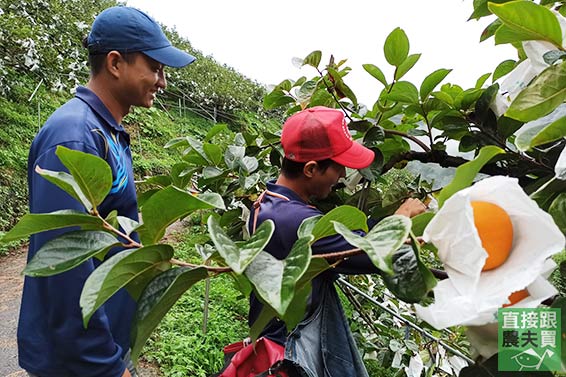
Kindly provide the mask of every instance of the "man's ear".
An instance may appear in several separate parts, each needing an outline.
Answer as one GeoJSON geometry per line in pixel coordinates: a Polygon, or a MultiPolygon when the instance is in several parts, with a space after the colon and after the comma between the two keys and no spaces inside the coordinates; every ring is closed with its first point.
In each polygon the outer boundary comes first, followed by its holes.
{"type": "Polygon", "coordinates": [[[313,177],[316,170],[318,170],[318,163],[315,161],[311,160],[311,161],[306,162],[303,168],[303,173],[306,177],[311,178],[313,177]]]}
{"type": "Polygon", "coordinates": [[[118,51],[110,51],[106,56],[105,67],[109,74],[115,78],[119,78],[121,71],[122,66],[126,63],[118,51]]]}

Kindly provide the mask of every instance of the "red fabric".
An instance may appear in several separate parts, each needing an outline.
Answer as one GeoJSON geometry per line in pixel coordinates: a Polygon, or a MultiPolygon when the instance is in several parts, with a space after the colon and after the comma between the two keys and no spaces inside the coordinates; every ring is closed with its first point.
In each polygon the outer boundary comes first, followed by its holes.
{"type": "MultiPolygon", "coordinates": [[[[284,359],[284,347],[266,338],[261,338],[256,341],[254,351],[254,343],[244,347],[243,342],[234,343],[227,346],[223,349],[225,354],[236,352],[229,365],[219,377],[253,377],[261,373],[266,371],[274,364],[278,361],[284,359]]],[[[283,372],[277,372],[277,374],[283,377],[288,376],[283,372]]],[[[276,376],[271,374],[268,376],[276,376]]]]}
{"type": "Polygon", "coordinates": [[[353,141],[347,126],[343,112],[339,110],[320,106],[316,106],[296,113],[289,117],[283,126],[281,141],[286,158],[299,162],[318,161],[326,159],[331,159],[344,166],[351,168],[360,169],[368,166],[374,161],[374,152],[358,143],[353,141]]]}

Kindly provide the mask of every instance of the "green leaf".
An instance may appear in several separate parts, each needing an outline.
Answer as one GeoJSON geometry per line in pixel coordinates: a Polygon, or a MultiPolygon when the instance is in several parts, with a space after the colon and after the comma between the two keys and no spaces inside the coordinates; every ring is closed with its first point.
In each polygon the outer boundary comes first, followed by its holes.
{"type": "Polygon", "coordinates": [[[386,88],[388,85],[387,81],[382,71],[376,66],[372,64],[363,64],[363,68],[372,76],[378,80],[380,82],[381,82],[386,88]]]}
{"type": "Polygon", "coordinates": [[[171,169],[171,175],[170,173],[172,184],[179,189],[184,189],[191,181],[192,175],[191,171],[194,171],[194,169],[188,168],[188,164],[184,162],[173,165],[171,169]]]}
{"type": "Polygon", "coordinates": [[[208,160],[212,162],[212,164],[217,165],[219,165],[222,161],[223,153],[221,147],[215,144],[209,143],[204,143],[203,145],[203,149],[205,153],[208,160]]]}
{"type": "Polygon", "coordinates": [[[505,116],[501,116],[498,120],[497,129],[497,133],[506,139],[515,133],[519,129],[520,129],[523,124],[523,122],[518,121],[514,119],[509,118],[505,116]]]}
{"type": "Polygon", "coordinates": [[[175,221],[183,217],[196,210],[203,209],[213,209],[211,208],[225,209],[224,203],[221,196],[216,193],[206,193],[195,196],[172,186],[170,186],[152,195],[143,206],[142,211],[143,226],[138,229],[142,243],[147,245],[156,243],[165,233],[166,228],[175,221]]]}
{"type": "Polygon", "coordinates": [[[461,110],[469,109],[472,104],[475,104],[478,99],[480,99],[484,92],[484,90],[482,89],[471,88],[464,91],[458,94],[454,102],[455,106],[461,110]]]}
{"type": "Polygon", "coordinates": [[[317,88],[317,81],[313,80],[308,80],[310,81],[307,81],[302,84],[297,92],[297,98],[298,102],[303,103],[308,103],[313,94],[317,88]]]}
{"type": "Polygon", "coordinates": [[[566,233],[566,193],[560,193],[553,201],[549,208],[548,212],[553,218],[556,224],[565,235],[566,233]]]}
{"type": "Polygon", "coordinates": [[[245,176],[243,188],[247,190],[251,189],[253,187],[259,182],[260,176],[258,173],[255,173],[251,175],[246,177],[245,176]]]}
{"type": "Polygon", "coordinates": [[[401,78],[417,63],[420,58],[421,54],[412,54],[407,57],[399,66],[396,70],[395,73],[395,80],[399,80],[401,78]]]}
{"type": "Polygon", "coordinates": [[[495,45],[507,44],[522,43],[522,41],[531,40],[535,38],[532,34],[520,30],[514,29],[504,24],[496,30],[495,35],[495,45]]]}
{"type": "Polygon", "coordinates": [[[312,290],[312,280],[321,273],[331,268],[327,261],[321,258],[311,258],[307,270],[299,280],[295,287],[295,294],[289,306],[293,310],[288,310],[284,317],[282,319],[285,323],[288,331],[292,331],[305,317],[309,297],[312,290]]]}
{"type": "Polygon", "coordinates": [[[310,217],[303,220],[299,227],[297,231],[297,234],[298,238],[308,237],[308,236],[313,234],[313,230],[316,225],[318,222],[322,217],[322,215],[316,215],[311,217],[310,217]]]}
{"type": "Polygon", "coordinates": [[[295,99],[290,95],[286,93],[283,90],[275,88],[272,92],[263,97],[263,104],[265,109],[274,109],[295,102],[295,99]]]}
{"type": "Polygon", "coordinates": [[[528,40],[544,40],[552,43],[560,47],[562,44],[562,33],[560,25],[556,16],[547,8],[530,1],[513,1],[503,4],[487,3],[490,11],[499,17],[505,26],[522,34],[529,36],[528,40]]]}
{"type": "Polygon", "coordinates": [[[302,65],[309,65],[315,68],[317,68],[320,63],[322,54],[321,51],[315,50],[305,57],[302,65]]]}
{"type": "Polygon", "coordinates": [[[476,83],[475,88],[477,89],[481,89],[484,84],[491,75],[491,73],[486,73],[479,77],[476,83]]]}
{"type": "Polygon", "coordinates": [[[253,172],[258,168],[259,164],[256,158],[251,156],[246,156],[244,157],[237,162],[239,162],[239,166],[242,168],[245,173],[249,174],[253,172]]]}
{"type": "Polygon", "coordinates": [[[94,216],[89,215],[83,212],[71,210],[61,210],[56,212],[37,214],[25,214],[16,225],[0,239],[0,243],[4,243],[26,238],[33,234],[51,230],[75,226],[84,227],[98,227],[103,230],[103,225],[102,220],[94,216]]]}
{"type": "Polygon", "coordinates": [[[416,303],[421,301],[436,284],[436,279],[429,269],[423,264],[420,258],[420,250],[415,242],[413,246],[408,245],[404,245],[394,253],[392,257],[393,263],[393,275],[383,275],[383,281],[388,289],[398,298],[408,303],[416,303]]]}
{"type": "Polygon", "coordinates": [[[505,60],[498,65],[493,73],[492,82],[494,82],[500,78],[506,75],[510,72],[516,67],[517,63],[513,60],[505,60]]]}
{"type": "Polygon", "coordinates": [[[208,142],[215,136],[220,133],[229,131],[228,125],[224,123],[220,123],[215,125],[207,132],[207,133],[203,141],[204,142],[208,142]]]}
{"type": "Polygon", "coordinates": [[[181,267],[167,270],[154,278],[146,287],[140,297],[132,329],[132,359],[137,360],[146,341],[165,315],[184,293],[196,283],[208,277],[208,273],[206,269],[202,267],[197,268],[181,267]]]}
{"type": "Polygon", "coordinates": [[[511,118],[526,122],[540,118],[552,112],[555,108],[566,100],[566,61],[558,65],[553,65],[546,69],[529,84],[512,102],[505,115],[511,118]]]}
{"type": "Polygon", "coordinates": [[[210,179],[218,177],[225,173],[225,172],[215,167],[208,166],[203,169],[202,174],[203,179],[210,179]]]}
{"type": "Polygon", "coordinates": [[[123,232],[127,235],[129,235],[141,225],[140,223],[127,217],[121,216],[117,216],[117,220],[123,232]]]}
{"type": "Polygon", "coordinates": [[[38,165],[35,168],[35,172],[41,175],[45,179],[59,187],[78,201],[90,212],[93,208],[93,207],[89,200],[81,190],[78,184],[73,177],[69,174],[65,172],[57,172],[49,170],[43,169],[38,165]]]}
{"type": "Polygon", "coordinates": [[[261,252],[245,270],[245,274],[253,285],[258,295],[282,317],[286,314],[287,310],[295,295],[296,284],[307,270],[311,257],[312,251],[310,245],[313,237],[304,237],[295,242],[288,256],[283,260],[279,260],[266,252],[261,252]]]}
{"type": "MultiPolygon", "coordinates": [[[[366,215],[361,211],[355,207],[346,205],[342,205],[330,211],[318,220],[312,229],[313,243],[322,238],[336,234],[333,222],[337,222],[342,223],[347,229],[368,231],[366,215]]],[[[299,231],[301,232],[301,236],[306,236],[305,231],[303,231],[311,226],[304,226],[301,224],[299,231]]],[[[309,221],[309,222],[314,220],[310,218],[304,220],[303,223],[309,221]]]]}
{"type": "Polygon", "coordinates": [[[385,95],[386,99],[398,102],[414,104],[419,104],[419,96],[417,88],[413,84],[409,82],[403,81],[399,81],[394,84],[391,90],[391,92],[385,95]]]}
{"type": "Polygon", "coordinates": [[[512,0],[475,0],[473,2],[474,10],[473,14],[470,16],[469,20],[474,19],[479,19],[483,17],[487,16],[491,14],[490,10],[488,8],[488,1],[490,2],[497,3],[504,3],[512,0]]]}
{"type": "Polygon", "coordinates": [[[496,20],[489,24],[482,32],[480,38],[480,42],[482,42],[486,40],[495,35],[496,32],[502,24],[501,20],[497,19],[496,20]]]}
{"type": "Polygon", "coordinates": [[[464,164],[458,167],[456,170],[455,176],[451,182],[441,190],[437,199],[441,208],[445,201],[455,193],[471,185],[474,179],[483,167],[486,164],[495,156],[504,152],[502,149],[494,146],[485,146],[480,151],[478,155],[475,159],[464,164]]]}
{"type": "Polygon", "coordinates": [[[112,235],[106,232],[98,231],[72,231],[64,234],[45,243],[28,263],[23,272],[26,276],[38,277],[51,276],[71,269],[81,264],[96,254],[101,260],[104,256],[112,247],[120,245],[120,242],[112,235]]]}
{"type": "Polygon", "coordinates": [[[241,244],[237,244],[229,238],[220,226],[217,220],[211,215],[207,221],[210,236],[217,250],[229,267],[237,274],[242,274],[246,268],[257,256],[265,247],[269,242],[274,231],[275,226],[272,220],[266,220],[259,226],[249,240],[241,244]]]}
{"type": "Polygon", "coordinates": [[[58,146],[55,153],[71,174],[79,187],[81,192],[85,195],[93,208],[96,208],[106,197],[110,191],[113,185],[112,170],[106,161],[99,157],[88,153],[73,150],[62,146],[58,146]]]}
{"type": "Polygon", "coordinates": [[[225,150],[224,159],[227,166],[231,169],[236,169],[239,165],[239,161],[245,157],[245,147],[241,146],[231,145],[225,150]]]}
{"type": "Polygon", "coordinates": [[[86,281],[82,291],[79,303],[82,310],[83,319],[83,323],[86,328],[90,319],[96,310],[106,302],[116,292],[141,275],[159,269],[166,269],[170,267],[170,260],[173,256],[173,249],[168,245],[163,244],[159,245],[152,245],[138,249],[126,250],[118,253],[107,260],[92,272],[86,281]]]}
{"type": "Polygon", "coordinates": [[[424,212],[411,218],[412,224],[411,232],[416,236],[421,236],[424,232],[424,230],[430,221],[431,221],[435,214],[434,212],[424,212]]]}
{"type": "Polygon", "coordinates": [[[259,337],[261,333],[273,318],[275,318],[277,315],[276,311],[268,305],[264,304],[262,309],[259,315],[255,321],[250,328],[250,337],[252,342],[255,342],[259,337]]]}
{"type": "MultiPolygon", "coordinates": [[[[295,328],[298,323],[303,320],[305,315],[309,296],[312,289],[312,280],[322,272],[330,268],[329,264],[322,258],[311,258],[307,271],[303,275],[296,284],[295,289],[295,294],[289,306],[293,310],[288,310],[282,319],[285,323],[288,330],[295,328]]],[[[257,339],[270,320],[277,316],[277,312],[259,298],[263,305],[262,311],[250,329],[250,336],[253,342],[257,339]]]]}
{"type": "Polygon", "coordinates": [[[143,192],[138,195],[138,207],[141,209],[149,199],[153,195],[161,190],[160,188],[155,188],[143,192]]]}
{"type": "Polygon", "coordinates": [[[566,136],[566,105],[562,104],[554,112],[544,117],[531,122],[527,123],[516,132],[515,144],[520,151],[527,151],[537,146],[558,140],[566,136]]]}
{"type": "Polygon", "coordinates": [[[204,149],[203,144],[201,141],[190,136],[187,136],[186,138],[191,149],[200,157],[205,161],[206,161],[210,163],[209,159],[208,159],[204,149]]]}
{"type": "Polygon", "coordinates": [[[357,105],[357,99],[354,93],[344,82],[342,77],[346,74],[345,70],[339,72],[339,71],[333,68],[329,67],[327,69],[329,75],[333,80],[333,84],[336,90],[340,97],[344,96],[351,100],[355,107],[357,105]]]}
{"type": "Polygon", "coordinates": [[[165,149],[176,147],[184,147],[188,146],[188,142],[186,137],[177,137],[168,141],[164,146],[165,149]]]}
{"type": "Polygon", "coordinates": [[[566,181],[559,179],[555,177],[555,176],[546,182],[541,186],[536,188],[536,191],[532,192],[529,196],[537,203],[540,208],[548,212],[550,206],[556,197],[561,193],[566,191],[566,181]]]}
{"type": "Polygon", "coordinates": [[[408,56],[409,48],[409,41],[404,31],[400,28],[396,28],[390,33],[386,39],[384,46],[384,54],[387,61],[390,64],[397,67],[403,63],[408,56]]]}
{"type": "Polygon", "coordinates": [[[454,98],[447,93],[440,91],[436,92],[431,93],[432,96],[445,103],[452,106],[454,103],[454,98]]]}
{"type": "Polygon", "coordinates": [[[310,99],[309,106],[309,107],[320,106],[333,107],[335,103],[334,97],[330,94],[326,88],[320,88],[313,93],[310,99]]]}
{"type": "Polygon", "coordinates": [[[427,99],[430,94],[436,87],[451,71],[450,69],[438,69],[427,76],[423,81],[420,88],[420,97],[423,102],[427,99]]]}
{"type": "Polygon", "coordinates": [[[172,184],[171,176],[167,175],[155,175],[143,181],[144,184],[152,185],[156,185],[159,186],[163,188],[168,186],[172,184]]]}
{"type": "Polygon", "coordinates": [[[499,84],[494,84],[485,89],[485,90],[477,100],[475,106],[476,117],[483,123],[488,116],[492,104],[498,92],[499,88],[499,84]]]}
{"type": "Polygon", "coordinates": [[[411,221],[408,217],[399,215],[392,215],[382,220],[375,226],[363,237],[353,233],[342,224],[334,221],[334,226],[337,232],[341,234],[350,244],[365,251],[374,265],[382,271],[391,274],[393,273],[392,266],[392,254],[406,241],[411,229],[411,221]]]}
{"type": "Polygon", "coordinates": [[[349,99],[351,100],[355,107],[356,105],[357,107],[357,98],[354,93],[349,86],[345,84],[343,80],[336,80],[335,84],[338,90],[342,93],[349,99]]]}

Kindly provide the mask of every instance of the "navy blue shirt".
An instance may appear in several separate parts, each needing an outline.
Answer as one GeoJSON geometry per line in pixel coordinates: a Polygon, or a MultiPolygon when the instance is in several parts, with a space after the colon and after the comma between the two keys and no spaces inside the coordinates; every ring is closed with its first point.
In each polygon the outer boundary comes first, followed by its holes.
{"type": "MultiPolygon", "coordinates": [[[[122,358],[129,348],[130,327],[137,304],[125,290],[119,291],[93,315],[86,330],[83,325],[79,299],[85,280],[99,263],[92,259],[71,270],[51,277],[39,278],[25,277],[18,329],[18,345],[20,366],[31,373],[44,377],[122,376],[126,366],[122,358]]],[[[75,97],[55,111],[40,130],[32,143],[28,159],[28,176],[30,213],[46,213],[63,209],[85,210],[82,204],[35,172],[35,167],[57,171],[67,171],[55,154],[58,145],[93,154],[106,160],[111,167],[113,175],[113,185],[110,193],[99,207],[100,214],[104,217],[116,209],[119,215],[138,221],[138,212],[128,135],[122,126],[117,123],[100,99],[86,87],[78,87],[75,97]]],[[[45,242],[69,230],[65,229],[40,233],[31,237],[28,258],[28,262],[45,242]]],[[[114,249],[107,258],[119,251],[114,249]]]]}
{"type": "MultiPolygon", "coordinates": [[[[255,220],[255,212],[252,210],[249,223],[250,232],[254,233],[253,224],[256,221],[256,228],[265,220],[270,219],[275,222],[275,229],[272,238],[264,250],[280,260],[286,258],[297,238],[297,231],[302,221],[307,218],[323,214],[320,210],[303,201],[299,195],[290,189],[272,182],[267,182],[267,190],[261,199],[257,221],[255,220]]],[[[317,307],[321,296],[320,292],[322,279],[335,279],[337,273],[350,274],[380,273],[365,253],[343,260],[337,267],[330,271],[325,272],[313,279],[311,296],[309,300],[309,306],[311,310],[317,307]]],[[[312,254],[323,254],[331,252],[343,251],[355,248],[340,235],[336,235],[320,239],[312,245],[312,254]]],[[[275,318],[266,327],[260,335],[284,345],[287,334],[286,325],[281,321],[275,318]]],[[[252,292],[250,299],[250,309],[248,322],[251,327],[261,312],[263,305],[252,292]]],[[[364,235],[364,231],[355,231],[360,235],[364,235]]]]}

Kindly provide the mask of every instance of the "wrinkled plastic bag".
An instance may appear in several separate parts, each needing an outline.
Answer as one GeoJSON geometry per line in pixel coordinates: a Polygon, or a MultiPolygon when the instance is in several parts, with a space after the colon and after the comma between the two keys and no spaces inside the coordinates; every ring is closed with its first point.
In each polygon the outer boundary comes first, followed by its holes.
{"type": "MultiPolygon", "coordinates": [[[[557,49],[551,43],[543,41],[524,41],[522,44],[527,58],[513,69],[504,79],[500,84],[500,89],[491,107],[494,112],[498,117],[504,114],[512,102],[521,91],[528,86],[529,83],[549,65],[545,62],[543,57],[545,53],[557,49]]],[[[566,19],[557,12],[553,11],[559,21],[562,31],[562,47],[566,46],[566,19]]]]}
{"type": "Polygon", "coordinates": [[[556,178],[557,178],[561,180],[566,180],[566,148],[564,148],[561,153],[559,157],[555,166],[555,170],[556,178]]]}
{"type": "Polygon", "coordinates": [[[517,307],[536,307],[540,302],[556,293],[556,289],[548,282],[546,277],[556,266],[550,257],[562,250],[566,241],[562,233],[549,214],[540,209],[536,203],[527,196],[514,178],[495,176],[483,180],[458,192],[448,199],[426,228],[422,238],[427,242],[431,242],[438,248],[438,255],[449,278],[439,282],[434,289],[435,302],[427,307],[415,304],[417,316],[437,329],[441,329],[457,325],[480,326],[497,321],[497,311],[507,300],[511,293],[526,288],[530,296],[516,303],[517,307]],[[487,271],[481,271],[487,256],[475,227],[471,201],[488,201],[501,207],[508,213],[513,224],[513,249],[508,259],[500,267],[487,271]]]}

